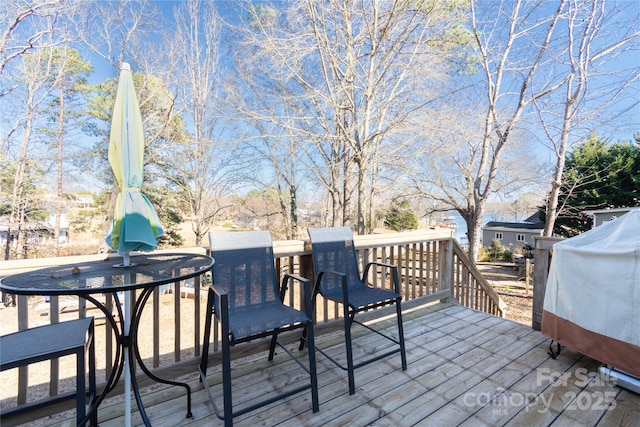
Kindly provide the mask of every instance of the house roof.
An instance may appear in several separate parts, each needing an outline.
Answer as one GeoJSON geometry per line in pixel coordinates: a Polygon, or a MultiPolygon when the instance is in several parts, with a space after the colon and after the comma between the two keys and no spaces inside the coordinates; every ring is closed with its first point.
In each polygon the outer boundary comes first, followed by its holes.
{"type": "Polygon", "coordinates": [[[540,212],[538,211],[537,210],[534,214],[524,220],[525,223],[535,224],[540,223],[544,224],[544,222],[540,217],[540,212]]]}
{"type": "Polygon", "coordinates": [[[612,213],[613,214],[622,213],[626,213],[634,209],[636,209],[640,208],[640,206],[636,206],[634,207],[615,208],[611,208],[596,210],[590,210],[584,211],[585,214],[590,215],[596,215],[612,213]]]}
{"type": "Polygon", "coordinates": [[[481,228],[486,229],[506,229],[529,230],[534,230],[536,231],[544,229],[545,223],[541,219],[539,215],[539,211],[536,211],[534,214],[527,218],[522,222],[511,222],[489,221],[481,228]]]}
{"type": "Polygon", "coordinates": [[[504,229],[505,228],[511,229],[526,230],[540,230],[544,229],[544,223],[540,222],[536,223],[522,223],[506,222],[490,221],[483,226],[482,229],[500,228],[504,229]]]}

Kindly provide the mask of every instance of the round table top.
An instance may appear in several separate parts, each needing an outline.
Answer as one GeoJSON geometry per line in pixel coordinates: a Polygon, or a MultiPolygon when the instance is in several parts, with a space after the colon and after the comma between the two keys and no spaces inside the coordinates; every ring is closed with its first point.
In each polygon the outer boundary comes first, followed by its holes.
{"type": "Polygon", "coordinates": [[[4,291],[9,293],[27,295],[82,295],[98,293],[110,293],[162,285],[201,275],[213,266],[214,261],[210,256],[186,253],[160,253],[156,254],[131,255],[131,265],[126,267],[122,266],[122,258],[116,257],[95,261],[44,268],[3,278],[0,282],[0,288],[4,291]]]}

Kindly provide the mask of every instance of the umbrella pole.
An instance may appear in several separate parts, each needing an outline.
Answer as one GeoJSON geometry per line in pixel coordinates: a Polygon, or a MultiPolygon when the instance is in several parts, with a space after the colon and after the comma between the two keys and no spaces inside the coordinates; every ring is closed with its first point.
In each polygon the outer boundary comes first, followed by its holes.
{"type": "MultiPolygon", "coordinates": [[[[124,360],[125,366],[124,370],[125,376],[125,394],[124,398],[125,408],[125,427],[131,427],[131,415],[132,411],[131,404],[131,368],[129,355],[131,350],[128,347],[124,352],[124,360]]],[[[124,334],[128,339],[130,331],[131,304],[130,291],[125,291],[125,305],[124,310],[125,324],[124,328],[125,328],[124,334]]],[[[127,267],[130,266],[130,257],[128,252],[123,255],[123,267],[127,267]]]]}
{"type": "MultiPolygon", "coordinates": [[[[131,415],[132,411],[131,404],[131,367],[129,357],[129,349],[127,348],[124,353],[124,362],[125,366],[124,370],[125,376],[125,394],[124,398],[125,408],[125,427],[131,427],[131,415]]],[[[129,293],[132,291],[125,291],[125,336],[129,337],[130,321],[130,315],[131,311],[130,306],[131,301],[129,293]]]]}

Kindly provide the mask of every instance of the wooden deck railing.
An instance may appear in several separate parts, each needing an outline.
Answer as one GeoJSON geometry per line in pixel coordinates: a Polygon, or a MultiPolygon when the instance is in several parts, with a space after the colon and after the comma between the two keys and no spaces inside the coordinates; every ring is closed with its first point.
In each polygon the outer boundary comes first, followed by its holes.
{"type": "Polygon", "coordinates": [[[453,240],[454,263],[453,280],[453,298],[461,305],[501,317],[505,317],[507,308],[504,302],[493,288],[480,273],[476,266],[469,260],[462,248],[457,241],[453,240]]]}
{"type": "MultiPolygon", "coordinates": [[[[456,301],[464,306],[505,317],[505,304],[468,259],[460,246],[452,237],[450,229],[359,236],[355,236],[355,244],[361,264],[375,260],[399,266],[403,301],[421,298],[423,302],[456,301]]],[[[186,287],[177,282],[166,296],[156,291],[145,308],[138,336],[149,337],[141,351],[142,358],[161,377],[171,378],[195,372],[199,356],[206,294],[196,281],[195,286],[186,287]]],[[[45,323],[62,321],[70,317],[97,316],[101,314],[83,299],[53,298],[47,305],[42,297],[17,296],[17,328],[23,329],[45,323]]],[[[310,244],[305,241],[274,241],[277,271],[280,275],[290,272],[312,279],[313,275],[310,244]]],[[[104,381],[112,368],[115,337],[107,322],[98,322],[96,327],[98,380],[104,381]]],[[[81,257],[50,258],[41,260],[0,261],[0,277],[50,265],[72,264],[84,261],[104,259],[105,255],[93,255],[81,257]]],[[[341,316],[339,307],[318,297],[316,312],[318,324],[328,323],[341,316]]],[[[53,363],[48,378],[39,382],[50,382],[49,392],[53,395],[66,391],[58,386],[59,367],[53,363]]],[[[25,371],[19,373],[18,404],[25,404],[29,382],[25,371]]],[[[373,286],[390,288],[390,275],[388,269],[379,269],[374,277],[373,286]]],[[[287,304],[300,307],[300,292],[288,292],[287,304]]],[[[179,251],[204,253],[206,249],[192,248],[179,251]]],[[[220,334],[214,334],[214,350],[220,334]]],[[[140,377],[141,386],[146,385],[146,377],[140,377]]],[[[0,316],[7,316],[7,310],[2,310],[0,316]]],[[[111,304],[107,296],[105,303],[111,304]]],[[[121,391],[121,384],[115,393],[121,391]]]]}

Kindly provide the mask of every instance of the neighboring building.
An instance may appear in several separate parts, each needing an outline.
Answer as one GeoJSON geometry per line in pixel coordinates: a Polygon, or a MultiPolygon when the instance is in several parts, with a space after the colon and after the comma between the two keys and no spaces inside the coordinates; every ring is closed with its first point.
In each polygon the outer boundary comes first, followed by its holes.
{"type": "Polygon", "coordinates": [[[296,212],[298,216],[298,220],[300,223],[314,227],[321,227],[322,221],[322,217],[320,213],[317,213],[312,209],[308,207],[306,208],[297,208],[296,212]]]}
{"type": "MultiPolygon", "coordinates": [[[[24,239],[29,245],[44,244],[52,243],[54,234],[55,223],[55,219],[52,215],[43,223],[32,223],[25,225],[21,228],[21,233],[24,233],[24,239]]],[[[9,233],[10,233],[11,244],[16,250],[17,246],[16,229],[10,229],[6,224],[0,224],[0,247],[6,246],[9,233]]],[[[63,214],[60,221],[59,239],[59,243],[67,243],[69,240],[69,226],[66,215],[63,214]]]]}
{"type": "Polygon", "coordinates": [[[516,247],[523,246],[534,246],[533,237],[542,235],[544,228],[544,224],[540,219],[537,212],[528,218],[522,223],[506,222],[491,221],[487,223],[482,227],[483,245],[488,247],[495,240],[499,240],[503,245],[516,247]]]}
{"type": "Polygon", "coordinates": [[[78,194],[75,196],[75,200],[74,204],[76,208],[89,208],[93,206],[94,204],[94,200],[93,195],[87,194],[78,194]]]}
{"type": "Polygon", "coordinates": [[[604,209],[598,210],[584,211],[584,213],[588,215],[593,217],[593,228],[601,225],[605,223],[613,220],[625,214],[634,209],[640,209],[640,205],[635,207],[622,208],[604,209]]]}

